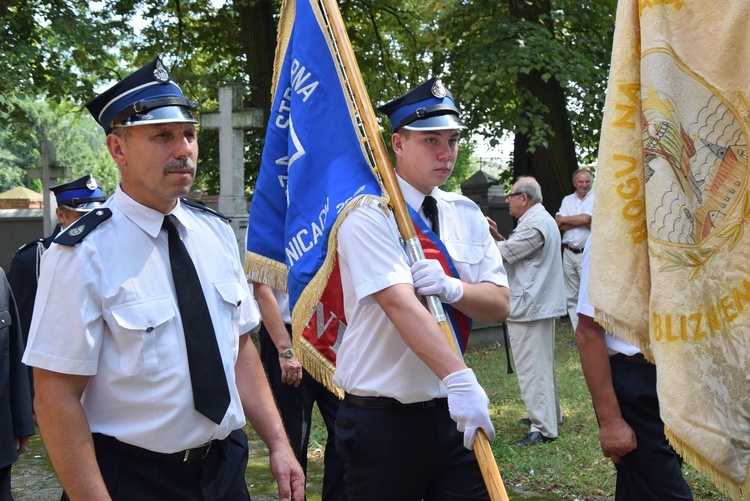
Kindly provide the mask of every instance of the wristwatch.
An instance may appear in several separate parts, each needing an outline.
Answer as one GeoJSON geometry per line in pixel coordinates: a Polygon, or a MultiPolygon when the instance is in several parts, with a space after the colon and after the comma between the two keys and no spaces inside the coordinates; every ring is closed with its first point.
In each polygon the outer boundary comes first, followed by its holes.
{"type": "Polygon", "coordinates": [[[282,358],[291,358],[294,354],[293,350],[290,348],[289,348],[279,352],[279,357],[282,358]]]}

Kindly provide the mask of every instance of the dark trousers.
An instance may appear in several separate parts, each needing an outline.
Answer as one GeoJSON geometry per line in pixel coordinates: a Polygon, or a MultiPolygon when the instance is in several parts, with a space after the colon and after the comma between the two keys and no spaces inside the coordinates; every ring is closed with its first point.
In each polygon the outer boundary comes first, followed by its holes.
{"type": "Polygon", "coordinates": [[[265,370],[295,456],[307,475],[307,453],[314,405],[317,404],[327,430],[327,437],[324,454],[324,471],[322,495],[322,501],[342,501],[347,499],[344,477],[344,462],[335,446],[335,421],[340,399],[316,380],[304,369],[301,383],[297,388],[281,381],[281,369],[277,350],[264,326],[261,326],[259,334],[261,360],[265,370]]]}
{"type": "MultiPolygon", "coordinates": [[[[176,463],[135,456],[107,444],[95,441],[96,456],[106,487],[113,501],[161,501],[166,500],[231,501],[250,500],[244,477],[248,459],[248,446],[246,434],[241,429],[233,431],[225,440],[214,442],[206,458],[190,463],[176,463]]],[[[69,499],[64,492],[62,501],[69,499]]]]}
{"type": "Polygon", "coordinates": [[[346,459],[346,481],[351,501],[414,501],[485,500],[489,498],[474,452],[463,447],[463,435],[449,415],[446,399],[432,407],[386,408],[357,408],[344,401],[339,408],[336,424],[336,446],[346,459]]]}
{"type": "Polygon", "coordinates": [[[11,470],[12,464],[8,465],[0,468],[0,501],[12,501],[11,490],[11,470]]]}
{"type": "Polygon", "coordinates": [[[651,364],[635,363],[610,357],[613,384],[623,417],[633,430],[637,440],[637,448],[622,458],[622,463],[616,464],[617,474],[615,501],[656,501],[693,500],[692,492],[681,473],[682,460],[669,443],[664,433],[664,425],[660,417],[658,399],[656,389],[656,367],[651,364]]]}

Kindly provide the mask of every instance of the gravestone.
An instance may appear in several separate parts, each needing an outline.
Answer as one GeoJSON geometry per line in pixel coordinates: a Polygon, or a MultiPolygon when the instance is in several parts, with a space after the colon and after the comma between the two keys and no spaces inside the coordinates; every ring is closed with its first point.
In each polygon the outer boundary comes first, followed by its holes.
{"type": "MultiPolygon", "coordinates": [[[[490,217],[497,223],[499,232],[507,237],[514,228],[514,221],[508,210],[508,204],[505,195],[506,187],[499,183],[497,178],[481,170],[480,170],[461,183],[462,194],[476,203],[480,208],[484,215],[490,217]]],[[[504,336],[502,324],[492,322],[474,321],[468,346],[469,349],[505,346],[507,341],[504,336]]]]}
{"type": "Polygon", "coordinates": [[[55,214],[56,202],[49,189],[54,184],[50,183],[53,179],[57,181],[62,178],[67,178],[71,176],[71,169],[67,167],[58,166],[56,160],[56,141],[42,141],[40,145],[41,159],[41,168],[37,168],[29,169],[29,178],[41,178],[43,201],[43,235],[49,235],[54,227],[52,223],[56,218],[55,214]]]}
{"type": "Polygon", "coordinates": [[[505,195],[506,189],[505,185],[498,182],[497,178],[481,170],[479,170],[461,184],[462,194],[476,203],[480,208],[485,216],[492,218],[498,224],[498,231],[506,238],[515,227],[513,219],[509,212],[507,199],[505,195]]]}
{"type": "Polygon", "coordinates": [[[242,108],[243,87],[238,84],[228,84],[219,87],[219,111],[201,114],[201,127],[208,129],[219,129],[220,192],[218,210],[232,220],[232,227],[236,236],[241,259],[244,263],[245,242],[248,220],[247,202],[245,194],[244,177],[244,130],[263,127],[263,113],[261,109],[248,109],[242,108]]]}

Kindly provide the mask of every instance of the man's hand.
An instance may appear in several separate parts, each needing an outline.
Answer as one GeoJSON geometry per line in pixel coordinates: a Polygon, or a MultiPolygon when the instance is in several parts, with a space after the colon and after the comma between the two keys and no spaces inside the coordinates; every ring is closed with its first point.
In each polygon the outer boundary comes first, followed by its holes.
{"type": "Polygon", "coordinates": [[[490,441],[495,438],[495,431],[489,416],[488,408],[489,404],[489,399],[483,389],[478,383],[473,370],[469,368],[449,374],[442,380],[448,391],[448,401],[450,416],[457,424],[457,430],[464,432],[464,447],[472,451],[475,436],[478,428],[482,428],[490,441]]]}
{"type": "Polygon", "coordinates": [[[294,356],[287,358],[279,357],[281,372],[281,379],[283,383],[293,385],[298,387],[302,379],[302,366],[298,359],[294,356]]]}
{"type": "Polygon", "coordinates": [[[609,457],[615,464],[620,463],[622,457],[636,449],[637,443],[635,434],[631,427],[623,419],[613,420],[611,424],[605,423],[601,423],[600,436],[600,443],[604,456],[609,457]]]}
{"type": "Polygon", "coordinates": [[[463,284],[460,280],[446,275],[441,265],[437,260],[429,259],[422,259],[415,262],[411,267],[411,272],[415,287],[421,296],[436,295],[440,298],[441,302],[450,304],[459,301],[463,296],[464,291],[463,284]]]}
{"type": "Polygon", "coordinates": [[[29,436],[21,436],[19,437],[15,437],[15,445],[17,452],[19,455],[26,451],[28,446],[29,438],[29,436]]]}
{"type": "Polygon", "coordinates": [[[272,474],[277,481],[278,489],[278,497],[279,501],[303,501],[305,498],[305,476],[301,467],[294,456],[290,447],[286,446],[280,450],[271,452],[269,461],[272,474]]]}
{"type": "Polygon", "coordinates": [[[489,225],[489,230],[491,235],[495,241],[505,241],[506,239],[499,232],[497,228],[497,224],[494,220],[489,217],[485,217],[489,225]]]}

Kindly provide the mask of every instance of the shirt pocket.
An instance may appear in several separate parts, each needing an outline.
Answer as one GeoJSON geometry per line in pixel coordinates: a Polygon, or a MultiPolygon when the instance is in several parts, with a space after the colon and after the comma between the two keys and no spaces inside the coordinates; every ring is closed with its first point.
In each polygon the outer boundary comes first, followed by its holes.
{"type": "Polygon", "coordinates": [[[478,279],[478,268],[484,256],[484,253],[482,244],[468,241],[446,240],[444,244],[460,276],[469,281],[478,279]]]}
{"type": "MultiPolygon", "coordinates": [[[[240,310],[242,303],[248,298],[248,290],[242,287],[234,278],[233,280],[214,282],[214,286],[220,299],[219,307],[224,309],[231,320],[230,324],[226,325],[221,322],[215,324],[217,328],[223,330],[227,340],[233,348],[237,345],[239,337],[240,310]]],[[[221,318],[225,318],[222,314],[221,318]]]]}
{"type": "Polygon", "coordinates": [[[171,297],[165,296],[114,306],[110,309],[115,322],[112,328],[113,336],[120,352],[120,367],[128,375],[139,375],[158,372],[175,367],[180,359],[180,338],[183,334],[176,324],[176,313],[171,297]]]}

